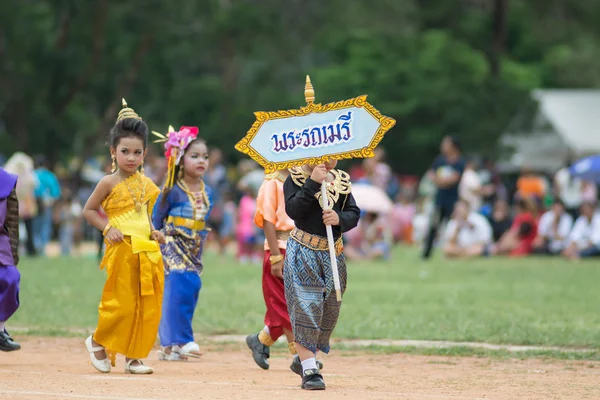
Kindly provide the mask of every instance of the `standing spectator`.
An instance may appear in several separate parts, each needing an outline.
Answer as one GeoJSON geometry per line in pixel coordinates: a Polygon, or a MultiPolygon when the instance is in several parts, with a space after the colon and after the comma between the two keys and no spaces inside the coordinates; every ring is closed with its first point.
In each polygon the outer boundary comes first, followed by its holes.
{"type": "Polygon", "coordinates": [[[507,200],[507,196],[506,189],[502,182],[501,177],[493,161],[488,158],[484,158],[483,162],[483,166],[479,171],[480,179],[482,184],[483,200],[486,203],[492,204],[497,200],[507,200]]]}
{"type": "Polygon", "coordinates": [[[220,238],[221,244],[225,249],[235,236],[237,216],[237,206],[234,200],[234,196],[231,191],[227,191],[222,195],[223,203],[223,214],[222,221],[220,229],[220,238]]]}
{"type": "Polygon", "coordinates": [[[517,181],[517,197],[523,199],[533,199],[540,204],[543,200],[546,193],[546,186],[542,178],[530,168],[524,166],[521,175],[517,181]]]}
{"type": "Polygon", "coordinates": [[[256,195],[249,186],[244,192],[239,204],[238,214],[238,218],[236,226],[236,235],[238,246],[238,259],[242,264],[246,264],[251,261],[257,264],[260,260],[259,252],[264,242],[258,242],[257,238],[256,229],[254,222],[254,216],[257,208],[256,195]]]}
{"type": "Polygon", "coordinates": [[[237,184],[237,189],[241,192],[247,191],[248,189],[257,194],[265,178],[265,174],[263,169],[254,161],[250,159],[245,159],[240,161],[238,165],[238,173],[241,177],[237,184]]]}
{"type": "Polygon", "coordinates": [[[65,189],[60,199],[57,203],[55,213],[56,217],[55,219],[59,225],[59,236],[61,252],[61,255],[70,257],[74,241],[74,237],[78,219],[82,216],[82,206],[74,197],[72,193],[69,189],[65,189]]]}
{"type": "Polygon", "coordinates": [[[15,152],[7,161],[4,167],[6,171],[17,175],[18,179],[16,189],[17,196],[19,200],[19,217],[24,224],[26,229],[27,237],[25,245],[26,249],[28,255],[33,256],[37,254],[35,249],[34,242],[33,219],[37,216],[38,210],[34,192],[38,184],[38,181],[34,171],[32,158],[21,152],[15,152]]]}
{"type": "Polygon", "coordinates": [[[362,171],[365,173],[361,177],[354,180],[357,183],[363,183],[372,185],[380,188],[387,193],[390,198],[395,198],[400,189],[400,186],[397,178],[393,176],[392,169],[385,161],[385,152],[383,148],[380,147],[374,150],[374,157],[364,159],[362,163],[362,171]]]}
{"type": "Polygon", "coordinates": [[[474,160],[468,160],[459,185],[459,194],[460,198],[468,203],[471,211],[478,213],[482,205],[482,186],[480,178],[476,170],[476,166],[474,160]]]}
{"type": "Polygon", "coordinates": [[[580,208],[580,215],[577,219],[569,236],[568,241],[568,247],[564,250],[563,255],[572,260],[576,260],[580,258],[596,256],[600,255],[600,214],[595,212],[595,203],[583,202],[580,208]]]}
{"type": "Polygon", "coordinates": [[[533,244],[533,252],[537,254],[549,254],[556,255],[561,253],[567,247],[567,240],[573,224],[573,217],[566,211],[564,203],[560,199],[556,199],[553,204],[550,210],[543,214],[538,225],[538,234],[533,244]]]}
{"type": "Polygon", "coordinates": [[[445,242],[443,252],[446,257],[455,258],[469,258],[481,256],[487,254],[489,248],[492,243],[492,229],[487,219],[482,215],[470,210],[468,202],[461,199],[456,203],[452,218],[447,225],[444,236],[445,242]]]}
{"type": "Polygon", "coordinates": [[[223,156],[220,149],[214,148],[209,151],[209,166],[204,176],[204,181],[213,191],[213,208],[210,215],[209,220],[212,229],[215,235],[219,245],[219,250],[222,255],[225,251],[226,239],[221,237],[221,233],[223,220],[223,194],[230,188],[227,179],[227,170],[222,161],[223,156]]]}
{"type": "Polygon", "coordinates": [[[61,197],[61,189],[55,174],[49,170],[46,158],[39,155],[36,159],[36,165],[35,174],[38,181],[38,185],[34,192],[37,203],[38,213],[33,221],[34,239],[34,243],[37,253],[43,255],[46,247],[52,236],[52,221],[53,209],[55,202],[61,197]]]}
{"type": "Polygon", "coordinates": [[[569,171],[572,162],[568,159],[566,165],[557,172],[554,177],[554,193],[563,203],[567,211],[572,217],[574,220],[578,215],[578,210],[583,200],[582,196],[583,194],[583,182],[578,178],[572,177],[569,171]]]}
{"type": "MultiPolygon", "coordinates": [[[[100,261],[103,257],[105,246],[104,241],[104,237],[101,233],[94,229],[94,234],[97,234],[97,246],[98,244],[97,259],[100,261]]],[[[103,171],[105,175],[111,174],[112,166],[110,159],[104,162],[103,171]]],[[[108,223],[108,217],[101,205],[98,210],[98,214],[102,220],[108,223]]]]}
{"type": "Polygon", "coordinates": [[[144,161],[144,174],[152,180],[157,186],[161,187],[164,181],[166,175],[167,169],[167,164],[165,158],[159,156],[156,151],[153,147],[149,147],[147,153],[146,157],[144,161]]]}
{"type": "Polygon", "coordinates": [[[422,257],[427,260],[430,257],[435,239],[439,228],[442,223],[448,220],[453,212],[454,206],[458,199],[458,188],[461,177],[465,167],[464,159],[462,158],[460,144],[457,138],[453,136],[447,136],[442,140],[441,147],[441,154],[436,158],[427,174],[428,178],[434,183],[437,190],[435,197],[435,210],[430,222],[429,232],[426,237],[425,245],[422,257]]]}

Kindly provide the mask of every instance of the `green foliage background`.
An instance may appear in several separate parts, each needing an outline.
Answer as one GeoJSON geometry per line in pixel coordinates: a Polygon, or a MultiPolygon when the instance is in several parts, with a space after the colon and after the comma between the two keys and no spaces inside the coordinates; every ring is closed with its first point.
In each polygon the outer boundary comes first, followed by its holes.
{"type": "Polygon", "coordinates": [[[0,3],[0,152],[9,155],[16,150],[47,154],[54,162],[75,155],[84,157],[102,152],[106,135],[119,109],[121,96],[157,131],[165,131],[168,125],[198,125],[211,146],[221,146],[232,160],[240,157],[232,147],[253,123],[253,111],[292,108],[303,105],[304,76],[310,73],[319,102],[329,102],[367,93],[372,104],[398,121],[383,141],[395,169],[406,173],[421,173],[436,152],[440,138],[449,132],[461,135],[468,151],[497,156],[496,140],[516,113],[528,103],[530,89],[541,87],[599,87],[600,75],[600,2],[587,0],[359,0],[351,2],[339,0],[206,0],[200,1],[118,0],[5,0],[0,3]]]}

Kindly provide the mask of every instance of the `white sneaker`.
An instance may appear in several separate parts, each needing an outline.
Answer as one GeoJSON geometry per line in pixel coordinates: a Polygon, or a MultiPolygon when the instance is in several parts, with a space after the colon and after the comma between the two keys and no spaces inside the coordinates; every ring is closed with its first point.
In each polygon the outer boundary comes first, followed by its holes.
{"type": "Polygon", "coordinates": [[[154,370],[150,367],[144,365],[141,360],[131,359],[126,362],[125,369],[124,369],[126,373],[137,374],[152,374],[154,370]],[[130,365],[137,360],[141,364],[137,365],[130,365]]]}
{"type": "Polygon", "coordinates": [[[173,352],[176,352],[186,357],[201,358],[200,350],[200,349],[199,345],[194,342],[190,342],[181,347],[177,346],[173,346],[173,352]]]}
{"type": "Polygon", "coordinates": [[[109,373],[111,370],[111,366],[110,361],[108,357],[102,360],[97,359],[94,353],[96,352],[106,350],[102,347],[93,347],[92,334],[85,340],[85,347],[88,352],[90,357],[91,363],[94,367],[96,369],[100,372],[105,373],[109,373]]]}

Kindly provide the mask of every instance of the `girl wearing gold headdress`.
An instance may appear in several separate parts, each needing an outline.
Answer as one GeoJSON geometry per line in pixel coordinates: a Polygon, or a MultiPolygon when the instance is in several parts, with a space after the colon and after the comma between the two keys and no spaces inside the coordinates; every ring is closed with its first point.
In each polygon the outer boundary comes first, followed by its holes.
{"type": "Polygon", "coordinates": [[[107,249],[100,265],[107,270],[107,278],[99,307],[99,319],[95,332],[84,341],[92,364],[98,371],[108,373],[114,365],[117,352],[126,356],[125,372],[135,374],[151,374],[153,369],[143,364],[141,360],[147,357],[155,342],[160,320],[164,281],[163,264],[158,243],[164,243],[164,235],[152,227],[151,212],[159,194],[157,186],[143,174],[143,161],[145,156],[148,137],[148,126],[123,100],[123,107],[110,134],[110,150],[113,163],[113,173],[102,178],[84,207],[84,215],[91,224],[103,232],[107,249]],[[97,213],[101,205],[108,218],[108,223],[97,213]]]}

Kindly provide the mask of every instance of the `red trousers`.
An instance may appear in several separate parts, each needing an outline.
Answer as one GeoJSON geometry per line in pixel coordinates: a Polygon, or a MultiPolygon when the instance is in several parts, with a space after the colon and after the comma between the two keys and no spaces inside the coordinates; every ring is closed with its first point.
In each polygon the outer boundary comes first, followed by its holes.
{"type": "MultiPolygon", "coordinates": [[[[266,249],[263,264],[263,273],[262,277],[263,293],[266,306],[265,324],[269,329],[271,338],[275,341],[284,334],[284,328],[292,332],[292,329],[288,312],[284,289],[284,281],[276,277],[271,274],[271,265],[270,260],[271,252],[266,249]]],[[[280,249],[281,255],[285,255],[285,250],[280,249]]]]}

